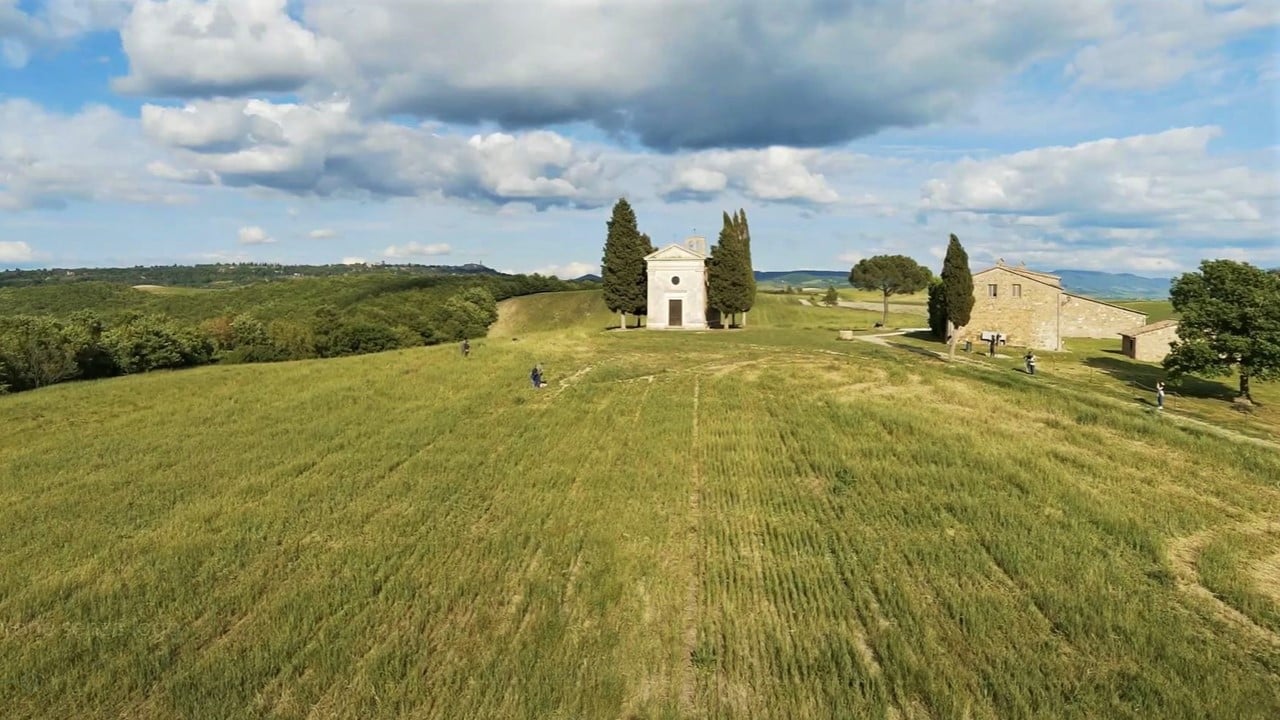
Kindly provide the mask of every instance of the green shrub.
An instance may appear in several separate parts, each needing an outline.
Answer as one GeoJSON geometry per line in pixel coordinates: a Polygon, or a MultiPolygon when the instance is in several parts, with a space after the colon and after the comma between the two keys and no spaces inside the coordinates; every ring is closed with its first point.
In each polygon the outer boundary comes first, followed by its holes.
{"type": "Polygon", "coordinates": [[[121,372],[128,374],[160,369],[199,365],[210,362],[214,354],[214,343],[196,328],[184,326],[173,320],[162,316],[148,315],[114,327],[104,333],[103,338],[121,372]]]}
{"type": "Polygon", "coordinates": [[[3,370],[0,381],[14,390],[22,390],[45,386],[78,376],[77,343],[63,324],[49,317],[35,316],[15,316],[0,319],[0,366],[3,370]]]}
{"type": "Polygon", "coordinates": [[[271,346],[275,348],[281,360],[292,360],[312,358],[316,357],[316,334],[312,328],[304,324],[282,320],[275,320],[268,325],[267,332],[271,346]]]}

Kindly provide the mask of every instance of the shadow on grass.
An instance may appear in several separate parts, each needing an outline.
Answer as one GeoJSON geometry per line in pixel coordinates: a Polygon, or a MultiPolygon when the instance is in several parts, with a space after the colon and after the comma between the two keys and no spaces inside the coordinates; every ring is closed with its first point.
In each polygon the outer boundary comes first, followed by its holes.
{"type": "MultiPolygon", "coordinates": [[[[1108,357],[1091,357],[1084,360],[1086,366],[1099,370],[1133,387],[1154,393],[1156,382],[1165,378],[1166,371],[1160,367],[1108,357]]],[[[1175,384],[1170,383],[1169,389],[1183,396],[1208,399],[1215,399],[1230,402],[1236,397],[1235,390],[1222,382],[1206,380],[1186,375],[1175,384]]]]}
{"type": "Polygon", "coordinates": [[[938,352],[924,348],[904,343],[885,341],[888,346],[896,349],[905,350],[918,355],[934,360],[945,361],[945,357],[939,356],[938,352]]]}

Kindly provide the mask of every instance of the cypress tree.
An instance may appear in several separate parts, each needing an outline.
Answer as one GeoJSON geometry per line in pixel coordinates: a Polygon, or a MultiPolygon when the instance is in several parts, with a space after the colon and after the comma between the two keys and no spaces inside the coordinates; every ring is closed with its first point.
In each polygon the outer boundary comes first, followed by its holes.
{"type": "Polygon", "coordinates": [[[927,307],[928,315],[928,321],[931,333],[938,339],[947,340],[946,328],[947,324],[944,291],[944,287],[941,278],[934,278],[929,282],[927,307]]]}
{"type": "Polygon", "coordinates": [[[639,315],[647,312],[647,278],[644,258],[651,250],[652,245],[647,236],[639,234],[635,213],[627,201],[623,197],[614,206],[611,218],[607,223],[607,233],[602,264],[602,279],[604,300],[608,308],[622,316],[620,328],[626,329],[625,315],[629,313],[639,315]]]}
{"type": "Polygon", "coordinates": [[[740,305],[740,310],[744,315],[741,325],[745,326],[745,315],[753,306],[756,294],[756,286],[750,248],[750,233],[745,210],[740,208],[738,212],[737,223],[739,238],[739,254],[741,266],[740,270],[743,274],[742,293],[740,305]]]}
{"type": "Polygon", "coordinates": [[[647,276],[647,266],[643,258],[654,252],[656,248],[647,234],[640,234],[636,251],[639,255],[641,269],[638,281],[638,295],[641,303],[631,312],[636,316],[636,328],[640,327],[640,316],[647,316],[647,301],[648,297],[647,276]]]}
{"type": "Polygon", "coordinates": [[[960,332],[970,320],[971,313],[975,302],[972,277],[967,254],[955,234],[951,234],[941,273],[943,288],[943,303],[946,319],[951,331],[949,343],[949,357],[954,357],[955,348],[960,332]]]}
{"type": "Polygon", "coordinates": [[[734,287],[740,279],[740,274],[736,270],[738,263],[736,259],[737,245],[735,241],[736,231],[733,221],[726,211],[723,215],[723,225],[716,244],[712,249],[708,265],[708,306],[718,311],[725,325],[729,324],[725,319],[736,311],[734,300],[736,294],[734,287]]]}

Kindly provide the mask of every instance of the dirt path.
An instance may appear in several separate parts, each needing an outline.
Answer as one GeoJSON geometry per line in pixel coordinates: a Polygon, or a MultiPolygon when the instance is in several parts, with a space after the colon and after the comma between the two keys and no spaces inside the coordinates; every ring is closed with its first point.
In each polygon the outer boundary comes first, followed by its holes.
{"type": "MultiPolygon", "coordinates": [[[[891,347],[885,338],[904,335],[913,332],[928,332],[930,328],[907,328],[896,331],[871,335],[854,335],[855,339],[886,347],[891,347]]],[[[933,352],[940,357],[945,357],[945,353],[941,353],[933,352]]]]}
{"type": "MultiPolygon", "coordinates": [[[[1200,428],[1226,439],[1241,441],[1274,450],[1280,451],[1280,442],[1273,441],[1248,435],[1188,416],[1165,410],[1160,413],[1172,421],[1200,428]]],[[[854,335],[855,339],[884,347],[896,347],[885,339],[913,332],[928,332],[929,328],[909,328],[896,331],[871,335],[854,335]]],[[[921,354],[927,354],[945,360],[949,357],[945,351],[936,351],[925,348],[899,346],[895,348],[921,354]]],[[[1001,369],[981,361],[963,357],[958,354],[955,358],[956,361],[985,366],[994,371],[1001,369]]],[[[1071,392],[1079,392],[1074,388],[1069,388],[1051,380],[1041,380],[1036,381],[1071,392]]],[[[1099,395],[1097,400],[1120,405],[1129,403],[1113,398],[1099,395]]]]}
{"type": "Polygon", "coordinates": [[[696,456],[700,449],[699,422],[700,378],[695,378],[691,438],[694,455],[692,465],[691,489],[689,499],[689,520],[688,541],[691,569],[684,612],[683,638],[684,642],[684,662],[680,700],[681,713],[685,717],[693,717],[696,685],[694,655],[697,645],[697,626],[702,557],[700,537],[702,487],[703,483],[700,459],[696,456]]]}
{"type": "Polygon", "coordinates": [[[1280,443],[1248,435],[1204,421],[1184,415],[1173,413],[1168,410],[1163,410],[1162,415],[1180,423],[1197,426],[1222,437],[1246,442],[1280,451],[1280,443]]]}

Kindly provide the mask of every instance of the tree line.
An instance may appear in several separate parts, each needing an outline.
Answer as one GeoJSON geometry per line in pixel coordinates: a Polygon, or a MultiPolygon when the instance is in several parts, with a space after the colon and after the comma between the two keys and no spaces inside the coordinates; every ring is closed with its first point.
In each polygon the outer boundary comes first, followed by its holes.
{"type": "Polygon", "coordinates": [[[222,287],[285,280],[301,277],[309,278],[379,274],[416,275],[502,275],[496,271],[480,264],[466,264],[456,266],[376,263],[371,265],[361,264],[294,265],[274,263],[212,263],[192,265],[140,266],[117,268],[64,268],[0,270],[0,287],[26,287],[42,285],[65,285],[87,282],[107,282],[129,285],[150,284],[179,287],[222,287]]]}
{"type": "MultiPolygon", "coordinates": [[[[132,306],[55,306],[56,312],[21,312],[0,316],[0,392],[18,392],[69,380],[98,378],[215,363],[268,362],[353,355],[482,337],[497,318],[497,300],[520,295],[579,287],[572,283],[534,275],[457,278],[418,288],[412,282],[385,279],[353,285],[348,279],[313,280],[319,286],[293,285],[274,290],[267,296],[249,295],[263,302],[245,308],[241,290],[201,292],[193,296],[178,296],[177,314],[158,311],[154,305],[132,306]],[[299,301],[298,294],[306,304],[278,307],[286,300],[299,301]],[[199,303],[199,312],[192,312],[191,303],[199,303]]],[[[74,302],[98,297],[127,298],[146,294],[130,289],[119,295],[99,292],[99,288],[85,298],[71,291],[74,302]]],[[[20,301],[25,293],[36,292],[37,307],[51,299],[46,291],[33,288],[9,292],[20,301]]]]}
{"type": "MultiPolygon", "coordinates": [[[[607,223],[601,275],[604,301],[609,310],[620,315],[620,328],[627,328],[626,315],[635,316],[635,327],[640,327],[640,317],[647,315],[648,300],[646,256],[656,250],[649,236],[640,232],[634,210],[626,199],[617,200],[607,223]]],[[[745,323],[745,315],[753,306],[757,287],[751,259],[749,226],[744,208],[734,213],[724,212],[719,237],[707,260],[707,307],[719,313],[721,317],[733,319],[726,326],[745,323]]]]}

